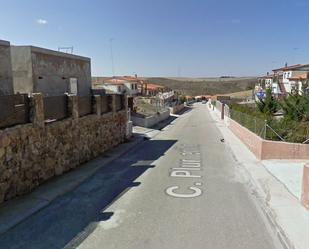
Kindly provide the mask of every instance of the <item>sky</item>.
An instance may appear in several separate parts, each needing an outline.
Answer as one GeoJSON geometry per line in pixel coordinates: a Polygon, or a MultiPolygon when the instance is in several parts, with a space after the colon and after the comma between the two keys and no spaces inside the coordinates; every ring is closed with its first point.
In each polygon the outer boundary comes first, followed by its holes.
{"type": "Polygon", "coordinates": [[[55,50],[59,47],[74,47],[74,54],[91,57],[92,76],[104,76],[117,75],[162,76],[191,77],[209,77],[226,75],[241,76],[256,76],[286,64],[309,63],[309,0],[109,0],[4,0],[0,0],[0,39],[10,41],[12,45],[33,45],[55,50]]]}

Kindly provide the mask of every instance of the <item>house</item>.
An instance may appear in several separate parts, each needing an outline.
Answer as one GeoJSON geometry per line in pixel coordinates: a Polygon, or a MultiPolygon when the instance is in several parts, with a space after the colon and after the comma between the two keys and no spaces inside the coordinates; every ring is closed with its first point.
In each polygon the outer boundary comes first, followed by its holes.
{"type": "Polygon", "coordinates": [[[93,87],[93,89],[102,89],[106,90],[107,93],[112,93],[121,94],[125,93],[125,86],[122,81],[115,81],[117,80],[103,83],[95,83],[93,87]]]}
{"type": "Polygon", "coordinates": [[[282,95],[286,95],[296,90],[301,91],[301,90],[298,85],[296,87],[296,82],[298,82],[297,77],[299,80],[299,76],[302,80],[302,78],[307,77],[307,72],[309,72],[309,64],[300,64],[289,66],[286,63],[285,67],[280,68],[276,69],[273,70],[274,75],[273,80],[273,84],[274,86],[278,86],[278,92],[275,94],[282,95]]]}
{"type": "Polygon", "coordinates": [[[273,79],[274,75],[270,75],[268,72],[267,75],[259,77],[258,76],[257,83],[255,86],[256,100],[259,98],[264,96],[265,94],[265,90],[268,89],[272,89],[272,92],[276,94],[278,93],[278,85],[273,83],[273,79]]]}
{"type": "Polygon", "coordinates": [[[0,96],[3,95],[11,95],[14,93],[13,88],[12,68],[11,67],[11,60],[10,43],[6,41],[0,40],[0,96]]]}
{"type": "Polygon", "coordinates": [[[308,72],[303,72],[296,75],[295,75],[289,78],[288,79],[290,83],[292,91],[297,92],[301,95],[303,94],[303,90],[304,91],[308,92],[308,87],[307,85],[307,89],[303,89],[304,85],[306,82],[308,78],[308,72]]]}
{"type": "Polygon", "coordinates": [[[143,91],[144,95],[149,96],[156,96],[158,93],[163,92],[165,91],[165,87],[160,85],[146,82],[143,85],[143,91]]]}
{"type": "Polygon", "coordinates": [[[309,64],[300,64],[289,66],[287,64],[283,67],[272,70],[274,72],[271,75],[267,73],[267,75],[258,78],[255,88],[256,97],[257,99],[263,97],[266,89],[271,89],[274,96],[278,97],[297,92],[297,93],[302,94],[303,86],[307,80],[307,76],[309,72],[309,64]]]}
{"type": "Polygon", "coordinates": [[[91,62],[89,58],[61,52],[46,49],[32,46],[11,46],[12,65],[14,93],[32,93],[39,92],[47,96],[55,96],[67,93],[75,94],[83,96],[89,95],[91,91],[91,62]]]}
{"type": "Polygon", "coordinates": [[[109,78],[97,77],[93,77],[93,88],[96,89],[104,89],[108,92],[116,93],[118,94],[122,94],[124,93],[130,96],[135,96],[139,94],[139,91],[138,86],[140,83],[140,79],[136,77],[128,76],[116,76],[109,78]]]}

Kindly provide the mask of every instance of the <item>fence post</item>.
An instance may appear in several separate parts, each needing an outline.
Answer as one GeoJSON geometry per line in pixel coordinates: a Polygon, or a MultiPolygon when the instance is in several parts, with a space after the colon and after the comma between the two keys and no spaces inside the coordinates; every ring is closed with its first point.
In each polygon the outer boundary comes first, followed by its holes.
{"type": "Polygon", "coordinates": [[[225,104],[223,102],[221,105],[221,120],[224,120],[224,108],[225,104]]]}
{"type": "Polygon", "coordinates": [[[98,114],[97,115],[97,116],[101,116],[102,112],[102,100],[101,95],[94,95],[94,101],[95,99],[94,108],[94,113],[98,114]]]}
{"type": "Polygon", "coordinates": [[[43,97],[41,93],[33,93],[31,97],[32,103],[32,114],[30,118],[31,122],[36,126],[41,127],[39,128],[44,128],[45,124],[44,109],[44,104],[43,97]]]}
{"type": "Polygon", "coordinates": [[[68,100],[69,98],[68,104],[69,102],[69,109],[68,107],[69,112],[73,119],[78,119],[79,117],[79,111],[78,96],[76,95],[68,95],[68,100]]]}
{"type": "Polygon", "coordinates": [[[267,120],[265,120],[264,123],[264,141],[266,139],[267,131],[267,120]]]}

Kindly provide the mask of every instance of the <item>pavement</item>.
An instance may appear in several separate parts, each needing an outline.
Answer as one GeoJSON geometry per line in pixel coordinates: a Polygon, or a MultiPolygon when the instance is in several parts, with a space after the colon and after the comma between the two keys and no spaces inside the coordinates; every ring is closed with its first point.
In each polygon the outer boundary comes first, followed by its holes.
{"type": "Polygon", "coordinates": [[[216,110],[209,110],[212,117],[220,131],[238,163],[250,180],[251,188],[262,209],[272,226],[272,230],[275,232],[285,248],[305,249],[309,249],[309,211],[302,206],[300,202],[301,184],[302,172],[305,161],[299,160],[268,160],[258,161],[255,157],[247,148],[227,127],[228,121],[227,117],[223,122],[220,118],[220,112],[216,110]]]}
{"type": "MultiPolygon", "coordinates": [[[[221,124],[212,118],[206,105],[199,104],[176,118],[154,135],[144,139],[118,157],[96,170],[94,174],[66,193],[55,198],[47,205],[0,235],[0,249],[31,248],[84,248],[134,249],[142,248],[179,249],[197,248],[206,249],[268,249],[283,248],[279,238],[260,206],[255,192],[251,187],[251,181],[240,162],[235,156],[228,143],[222,141],[223,134],[221,124]]],[[[144,131],[150,135],[155,131],[144,131]]]]}
{"type": "Polygon", "coordinates": [[[299,200],[301,199],[303,171],[304,166],[307,161],[301,160],[263,160],[262,163],[267,170],[283,184],[284,184],[288,191],[292,194],[299,200]]]}

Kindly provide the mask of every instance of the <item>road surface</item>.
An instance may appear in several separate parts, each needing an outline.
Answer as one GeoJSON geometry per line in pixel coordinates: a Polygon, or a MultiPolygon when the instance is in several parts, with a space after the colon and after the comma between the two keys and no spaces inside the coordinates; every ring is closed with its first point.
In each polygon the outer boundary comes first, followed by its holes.
{"type": "Polygon", "coordinates": [[[216,125],[209,115],[207,105],[197,104],[193,108],[175,120],[154,138],[143,142],[125,155],[102,169],[93,177],[71,192],[55,200],[51,205],[32,216],[0,237],[0,248],[6,249],[11,248],[42,248],[119,249],[145,249],[149,248],[166,249],[270,249],[280,248],[269,230],[266,221],[247,188],[246,181],[224,141],[220,141],[221,137],[216,125]]]}

